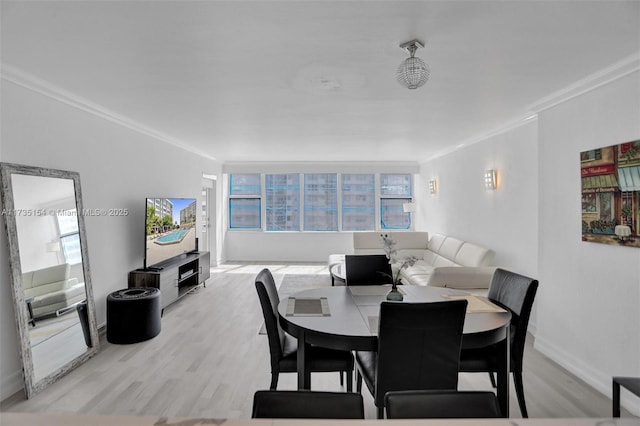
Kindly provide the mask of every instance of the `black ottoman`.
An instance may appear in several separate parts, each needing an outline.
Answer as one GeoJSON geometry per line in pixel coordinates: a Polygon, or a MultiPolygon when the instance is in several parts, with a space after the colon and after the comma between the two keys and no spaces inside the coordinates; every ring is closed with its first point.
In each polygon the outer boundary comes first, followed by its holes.
{"type": "Polygon", "coordinates": [[[161,332],[161,300],[159,288],[140,287],[120,290],[107,295],[107,341],[116,344],[126,344],[135,343],[151,339],[161,332]]]}

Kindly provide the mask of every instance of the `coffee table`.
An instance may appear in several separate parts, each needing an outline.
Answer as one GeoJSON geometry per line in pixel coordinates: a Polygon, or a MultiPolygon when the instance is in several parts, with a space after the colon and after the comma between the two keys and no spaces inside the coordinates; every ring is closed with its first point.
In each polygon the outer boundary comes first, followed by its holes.
{"type": "MultiPolygon", "coordinates": [[[[297,363],[298,367],[298,389],[310,389],[310,373],[307,363],[307,350],[310,344],[342,350],[374,351],[377,347],[377,321],[380,303],[385,300],[391,286],[359,286],[355,287],[339,286],[302,291],[282,300],[278,306],[280,324],[284,330],[298,339],[297,363]],[[322,304],[328,306],[328,315],[324,313],[298,316],[287,314],[288,308],[291,313],[291,299],[325,299],[322,304]]],[[[469,349],[497,344],[501,354],[497,376],[497,393],[502,413],[507,418],[509,414],[509,329],[511,314],[505,310],[501,312],[468,312],[465,319],[462,348],[469,349]]],[[[403,303],[415,303],[440,301],[466,293],[461,291],[446,288],[423,286],[400,286],[401,290],[405,293],[403,303]]]]}

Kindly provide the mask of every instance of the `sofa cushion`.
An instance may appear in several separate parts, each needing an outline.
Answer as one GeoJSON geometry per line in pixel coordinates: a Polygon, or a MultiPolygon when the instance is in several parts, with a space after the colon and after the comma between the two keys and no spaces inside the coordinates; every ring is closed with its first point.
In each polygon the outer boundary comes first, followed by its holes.
{"type": "Polygon", "coordinates": [[[429,250],[435,253],[438,253],[444,241],[447,237],[441,234],[434,234],[430,239],[428,245],[428,250],[429,250]]]}
{"type": "Polygon", "coordinates": [[[383,241],[381,235],[385,234],[396,243],[395,247],[397,250],[406,249],[410,249],[423,250],[427,249],[429,241],[429,236],[428,232],[418,232],[409,231],[405,232],[353,232],[353,241],[354,253],[359,254],[373,254],[384,253],[383,248],[383,241]]]}
{"type": "Polygon", "coordinates": [[[64,306],[68,306],[85,298],[85,291],[83,283],[76,283],[76,284],[67,288],[60,290],[47,293],[34,298],[32,305],[33,309],[55,304],[64,304],[64,306]]]}
{"type": "Polygon", "coordinates": [[[418,260],[413,266],[409,266],[402,270],[401,275],[409,276],[418,275],[431,274],[434,268],[422,260],[418,260]]]}
{"type": "Polygon", "coordinates": [[[424,253],[423,258],[427,264],[431,265],[435,265],[438,256],[438,252],[440,249],[443,243],[447,237],[441,234],[434,234],[429,241],[428,245],[428,249],[424,253]]]}
{"type": "Polygon", "coordinates": [[[431,274],[434,269],[431,265],[426,264],[424,261],[421,260],[416,262],[413,266],[408,267],[402,270],[400,276],[401,279],[404,284],[419,285],[427,285],[430,279],[431,274]]]}
{"type": "Polygon", "coordinates": [[[362,248],[354,249],[354,254],[362,255],[379,254],[385,254],[383,248],[381,247],[379,248],[362,248]]]}
{"type": "Polygon", "coordinates": [[[496,267],[478,267],[457,266],[453,267],[444,267],[434,268],[429,281],[430,286],[455,288],[468,290],[473,289],[488,289],[491,283],[493,275],[495,271],[496,267]]]}
{"type": "Polygon", "coordinates": [[[409,280],[410,281],[403,281],[403,283],[405,283],[413,285],[425,286],[429,285],[430,280],[432,275],[428,274],[421,274],[419,275],[412,275],[409,280]]]}
{"type": "Polygon", "coordinates": [[[428,232],[422,232],[415,231],[411,232],[394,232],[388,233],[389,237],[393,239],[396,243],[396,250],[408,249],[423,250],[427,249],[429,240],[428,232]]]}
{"type": "Polygon", "coordinates": [[[451,237],[447,237],[443,242],[439,250],[438,249],[438,254],[452,261],[455,261],[455,258],[458,252],[464,243],[463,241],[451,237]]]}
{"type": "Polygon", "coordinates": [[[436,255],[434,261],[433,265],[434,267],[438,267],[459,266],[454,261],[440,255],[436,255]]]}
{"type": "Polygon", "coordinates": [[[357,250],[366,249],[378,249],[382,251],[383,245],[380,233],[376,232],[353,232],[353,244],[354,252],[357,253],[357,250]]]}
{"type": "Polygon", "coordinates": [[[53,282],[66,280],[69,276],[70,268],[70,264],[64,263],[66,264],[57,265],[37,270],[32,272],[32,278],[31,285],[36,286],[53,282]]]}
{"type": "Polygon", "coordinates": [[[493,257],[493,251],[489,249],[465,242],[455,256],[455,262],[464,266],[486,266],[490,264],[493,257]]]}
{"type": "Polygon", "coordinates": [[[423,254],[423,259],[426,264],[430,265],[434,265],[438,256],[439,255],[435,252],[430,250],[426,250],[423,254]]]}
{"type": "Polygon", "coordinates": [[[62,291],[68,287],[72,285],[77,284],[77,279],[73,278],[75,279],[64,280],[43,284],[29,288],[24,288],[24,293],[26,297],[41,297],[44,295],[55,292],[62,291]]]}
{"type": "Polygon", "coordinates": [[[423,260],[425,249],[411,249],[407,248],[405,249],[398,249],[396,254],[396,258],[399,260],[412,256],[413,256],[421,260],[423,260]]]}
{"type": "Polygon", "coordinates": [[[35,318],[47,315],[56,314],[59,310],[68,309],[69,307],[86,299],[84,283],[79,283],[71,288],[50,294],[52,296],[46,295],[47,299],[38,300],[37,297],[32,303],[32,307],[33,313],[35,318]]]}

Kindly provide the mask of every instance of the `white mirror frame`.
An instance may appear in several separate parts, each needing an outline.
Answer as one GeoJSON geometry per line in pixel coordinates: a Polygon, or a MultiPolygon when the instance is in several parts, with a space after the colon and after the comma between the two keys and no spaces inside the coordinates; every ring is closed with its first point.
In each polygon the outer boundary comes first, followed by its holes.
{"type": "Polygon", "coordinates": [[[43,168],[7,163],[0,163],[1,199],[9,253],[10,276],[13,289],[14,310],[18,334],[20,355],[23,367],[25,397],[29,398],[72,370],[97,353],[99,342],[88,254],[81,190],[79,174],[75,172],[43,168]],[[16,222],[13,192],[12,179],[12,174],[68,179],[72,180],[74,184],[79,234],[86,294],[88,319],[91,345],[85,352],[43,378],[36,380],[34,370],[32,351],[29,335],[29,316],[22,283],[22,271],[20,257],[16,222]]]}

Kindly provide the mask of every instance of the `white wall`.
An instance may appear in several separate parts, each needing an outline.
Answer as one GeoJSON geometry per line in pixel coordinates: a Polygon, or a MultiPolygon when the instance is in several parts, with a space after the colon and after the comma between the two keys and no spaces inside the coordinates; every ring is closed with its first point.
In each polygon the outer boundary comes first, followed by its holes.
{"type": "Polygon", "coordinates": [[[337,253],[349,253],[353,251],[353,240],[352,233],[324,232],[315,233],[311,232],[274,233],[250,231],[226,231],[224,254],[228,261],[295,261],[326,262],[330,254],[337,253]]]}
{"type": "MultiPolygon", "coordinates": [[[[418,205],[416,229],[443,233],[488,246],[496,251],[495,264],[538,278],[540,282],[531,326],[536,336],[536,348],[606,395],[611,395],[611,377],[615,375],[640,376],[640,249],[581,242],[581,190],[579,152],[638,139],[640,135],[640,72],[636,71],[540,112],[536,120],[422,165],[420,178],[424,191],[428,192],[428,180],[436,178],[438,185],[438,194],[428,196],[418,205]],[[499,188],[495,191],[485,191],[482,186],[483,170],[494,167],[499,173],[499,188]]],[[[637,399],[623,394],[623,405],[638,415],[640,407],[637,399]]]]}
{"type": "MultiPolygon", "coordinates": [[[[640,72],[636,71],[631,74],[539,113],[540,230],[539,234],[540,286],[538,297],[538,328],[536,347],[593,386],[609,396],[611,390],[611,377],[615,375],[640,376],[640,249],[606,245],[581,241],[581,187],[579,153],[586,150],[622,143],[640,138],[640,72]]],[[[635,404],[636,414],[640,414],[640,405],[636,399],[628,404],[635,404]]]]}
{"type": "MultiPolygon", "coordinates": [[[[217,163],[78,108],[2,79],[1,161],[80,172],[84,208],[127,208],[130,212],[128,216],[106,217],[85,217],[91,271],[98,324],[103,325],[106,320],[106,295],[127,286],[127,272],[143,266],[144,240],[145,196],[191,197],[201,199],[202,173],[220,174],[221,168],[217,163]]],[[[20,389],[22,384],[7,260],[6,237],[3,231],[0,235],[0,278],[5,285],[0,286],[0,400],[20,389]]]]}
{"type": "Polygon", "coordinates": [[[534,119],[520,126],[426,163],[421,166],[420,179],[424,194],[420,194],[416,222],[418,230],[448,235],[493,249],[496,253],[493,264],[537,278],[538,179],[537,160],[537,124],[534,119]],[[487,190],[484,186],[484,173],[486,169],[497,169],[499,187],[495,190],[487,190]],[[429,194],[428,181],[433,179],[437,181],[437,194],[429,194]]]}

